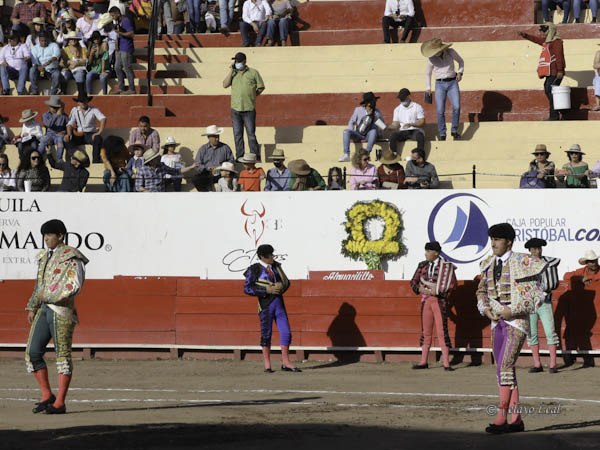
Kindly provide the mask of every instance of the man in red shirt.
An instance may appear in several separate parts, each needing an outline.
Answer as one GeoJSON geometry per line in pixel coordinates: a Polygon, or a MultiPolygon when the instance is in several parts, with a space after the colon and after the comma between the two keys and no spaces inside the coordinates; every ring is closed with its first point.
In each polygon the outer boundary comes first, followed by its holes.
{"type": "Polygon", "coordinates": [[[24,36],[29,35],[29,28],[34,18],[38,17],[46,21],[47,19],[47,10],[44,4],[39,3],[35,0],[24,0],[24,2],[15,5],[11,16],[12,30],[18,32],[24,36]]]}
{"type": "Polygon", "coordinates": [[[540,32],[545,36],[535,36],[522,32],[518,32],[519,36],[537,44],[543,47],[540,57],[537,71],[540,79],[544,78],[544,90],[549,102],[549,108],[550,112],[548,120],[552,121],[560,119],[559,113],[554,108],[552,92],[552,86],[556,86],[560,85],[564,76],[566,65],[563,47],[563,42],[559,35],[555,24],[551,22],[547,22],[539,27],[540,32]]]}
{"type": "Polygon", "coordinates": [[[594,251],[590,250],[585,252],[583,257],[579,259],[579,264],[580,264],[585,266],[571,273],[569,278],[581,277],[581,280],[586,287],[591,285],[593,283],[600,281],[600,266],[598,262],[598,257],[594,251]]]}

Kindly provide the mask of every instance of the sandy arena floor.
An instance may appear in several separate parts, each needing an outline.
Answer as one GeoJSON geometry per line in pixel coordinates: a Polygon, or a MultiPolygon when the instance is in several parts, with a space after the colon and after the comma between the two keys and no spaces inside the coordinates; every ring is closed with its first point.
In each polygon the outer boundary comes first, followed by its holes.
{"type": "MultiPolygon", "coordinates": [[[[220,449],[368,449],[499,449],[506,450],[597,449],[600,445],[600,380],[598,368],[578,369],[579,363],[552,376],[548,373],[530,374],[524,369],[518,370],[526,428],[526,433],[497,436],[486,435],[483,430],[491,420],[488,410],[496,405],[495,368],[491,366],[469,367],[462,365],[454,372],[444,372],[440,366],[424,371],[414,372],[408,363],[370,364],[366,363],[342,364],[309,361],[299,365],[305,372],[264,374],[260,362],[206,361],[189,360],[171,361],[76,361],[74,378],[68,398],[68,414],[63,416],[33,415],[31,409],[38,396],[38,389],[33,377],[25,372],[24,362],[3,358],[0,362],[0,448],[5,449],[220,449]]],[[[56,369],[50,365],[51,384],[56,385],[56,369]]]]}

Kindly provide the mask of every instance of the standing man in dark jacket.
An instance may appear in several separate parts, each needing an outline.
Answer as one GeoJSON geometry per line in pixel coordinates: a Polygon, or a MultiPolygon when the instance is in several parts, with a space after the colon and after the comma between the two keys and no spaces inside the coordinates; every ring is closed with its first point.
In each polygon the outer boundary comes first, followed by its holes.
{"type": "Polygon", "coordinates": [[[48,153],[48,161],[51,167],[64,172],[63,178],[57,192],[82,192],[86,187],[89,176],[89,172],[84,166],[89,164],[88,158],[85,153],[78,149],[71,157],[71,161],[67,162],[62,160],[55,160],[51,152],[48,153]]]}
{"type": "Polygon", "coordinates": [[[549,118],[545,120],[553,121],[560,119],[559,113],[554,108],[552,90],[552,86],[560,86],[565,73],[566,64],[564,56],[563,42],[554,23],[547,22],[539,27],[540,32],[545,36],[535,36],[522,32],[517,33],[519,36],[537,44],[542,46],[542,52],[540,56],[537,70],[539,78],[544,80],[544,90],[549,102],[549,118]]]}
{"type": "Polygon", "coordinates": [[[288,319],[283,299],[283,293],[288,289],[290,284],[280,264],[274,260],[274,248],[270,245],[266,244],[258,246],[257,255],[260,261],[250,266],[244,274],[246,278],[244,285],[244,294],[258,297],[258,308],[261,326],[261,344],[266,373],[272,373],[270,358],[270,351],[273,321],[275,320],[279,331],[282,356],[282,371],[291,372],[302,372],[299,368],[294,367],[289,360],[289,346],[291,342],[291,333],[288,319]]]}

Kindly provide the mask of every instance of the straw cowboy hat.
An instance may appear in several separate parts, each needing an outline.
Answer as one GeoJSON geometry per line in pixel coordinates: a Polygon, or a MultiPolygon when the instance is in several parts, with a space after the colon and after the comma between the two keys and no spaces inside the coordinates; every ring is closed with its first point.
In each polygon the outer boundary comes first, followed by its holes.
{"type": "MultiPolygon", "coordinates": [[[[152,149],[149,149],[144,152],[143,156],[143,160],[144,164],[148,164],[151,161],[161,156],[160,155],[160,154],[152,149]]],[[[140,145],[138,144],[133,144],[136,145],[140,145]]]]}
{"type": "MultiPolygon", "coordinates": [[[[144,151],[148,150],[148,147],[144,144],[140,142],[136,142],[128,146],[127,150],[129,151],[127,152],[133,153],[136,148],[140,148],[144,151]]],[[[145,157],[145,152],[144,155],[145,157]]]]}
{"type": "Polygon", "coordinates": [[[46,25],[44,24],[46,24],[43,18],[39,17],[36,17],[32,19],[32,24],[46,25]]]}
{"type": "Polygon", "coordinates": [[[585,265],[587,261],[591,261],[596,260],[598,259],[598,255],[592,250],[588,250],[584,253],[583,257],[578,260],[579,264],[581,265],[585,265]]]}
{"type": "Polygon", "coordinates": [[[534,152],[531,153],[534,155],[538,153],[544,153],[548,155],[552,154],[547,150],[547,149],[546,145],[542,144],[537,144],[539,145],[536,145],[534,152]]]}
{"type": "Polygon", "coordinates": [[[165,140],[163,146],[162,144],[162,148],[173,145],[178,146],[181,144],[177,142],[174,137],[170,136],[167,136],[165,140]]]}
{"type": "Polygon", "coordinates": [[[224,130],[223,128],[219,128],[215,125],[211,125],[206,128],[206,132],[201,135],[204,136],[218,135],[222,134],[224,130]]]}
{"type": "Polygon", "coordinates": [[[252,153],[244,153],[244,154],[240,159],[239,157],[238,162],[245,163],[257,163],[258,161],[257,155],[256,155],[252,153]]]}
{"type": "Polygon", "coordinates": [[[27,109],[23,111],[20,119],[19,120],[20,123],[24,123],[36,117],[39,114],[35,111],[30,110],[32,109],[27,109]]]}
{"type": "Polygon", "coordinates": [[[217,170],[222,171],[227,171],[231,172],[238,173],[238,172],[235,168],[234,164],[230,162],[223,162],[220,167],[217,168],[217,170]]]}
{"type": "Polygon", "coordinates": [[[425,42],[421,45],[421,52],[424,57],[428,58],[432,57],[438,53],[447,49],[453,45],[452,43],[443,43],[440,38],[434,38],[429,41],[425,42]]]}
{"type": "Polygon", "coordinates": [[[102,13],[98,19],[97,26],[98,30],[103,28],[107,25],[113,23],[113,20],[109,13],[104,13],[103,15],[102,13]]]}
{"type": "Polygon", "coordinates": [[[383,154],[379,161],[382,164],[390,165],[396,163],[400,162],[402,159],[401,155],[396,155],[392,152],[388,150],[383,153],[383,154]]]}
{"type": "Polygon", "coordinates": [[[75,20],[74,16],[73,16],[67,12],[66,12],[61,16],[61,20],[64,22],[72,21],[76,21],[75,20]]]}
{"type": "Polygon", "coordinates": [[[582,155],[585,155],[584,151],[583,153],[579,144],[573,144],[569,149],[564,152],[567,153],[578,153],[582,155]]]}
{"type": "Polygon", "coordinates": [[[272,154],[270,158],[270,160],[285,160],[285,156],[284,151],[283,149],[276,149],[278,148],[274,149],[272,154]]]}
{"type": "Polygon", "coordinates": [[[84,164],[88,161],[88,157],[83,151],[79,150],[76,150],[72,156],[72,157],[81,163],[84,164]]]}
{"type": "Polygon", "coordinates": [[[59,99],[61,98],[57,95],[52,95],[48,100],[44,102],[47,105],[54,108],[59,108],[65,104],[59,99]]]}
{"type": "Polygon", "coordinates": [[[67,35],[64,38],[65,41],[71,40],[75,40],[79,41],[82,39],[76,31],[69,31],[67,35]]]}
{"type": "Polygon", "coordinates": [[[293,174],[302,176],[306,176],[310,174],[312,170],[306,161],[302,159],[297,160],[289,161],[288,168],[293,174]]]}

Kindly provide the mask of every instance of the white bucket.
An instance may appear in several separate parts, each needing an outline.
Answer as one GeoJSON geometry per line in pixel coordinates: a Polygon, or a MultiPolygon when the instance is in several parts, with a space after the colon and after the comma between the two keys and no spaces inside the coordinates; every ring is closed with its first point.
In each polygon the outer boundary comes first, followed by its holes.
{"type": "Polygon", "coordinates": [[[552,86],[552,90],[554,106],[554,109],[557,110],[571,109],[571,99],[570,94],[571,88],[568,86],[552,86]]]}

